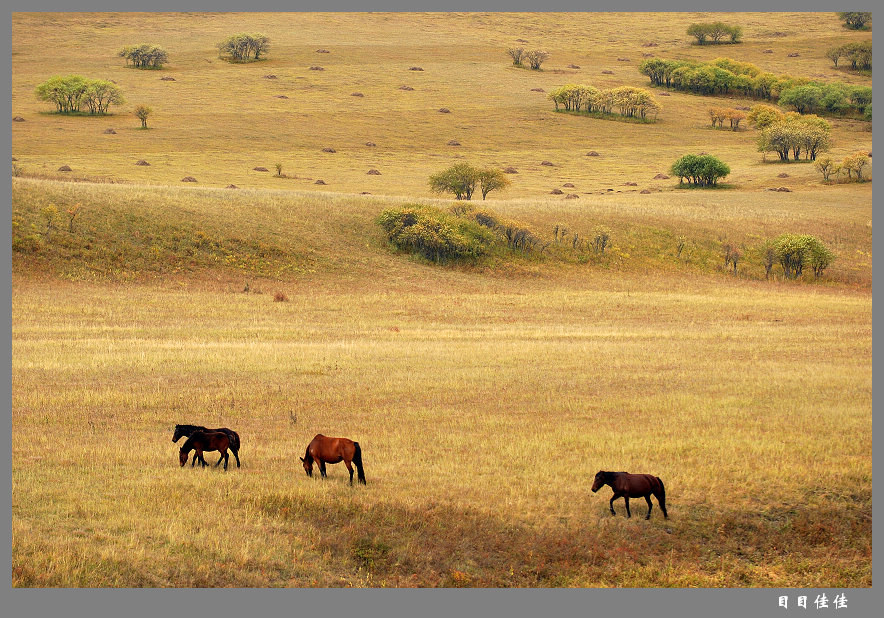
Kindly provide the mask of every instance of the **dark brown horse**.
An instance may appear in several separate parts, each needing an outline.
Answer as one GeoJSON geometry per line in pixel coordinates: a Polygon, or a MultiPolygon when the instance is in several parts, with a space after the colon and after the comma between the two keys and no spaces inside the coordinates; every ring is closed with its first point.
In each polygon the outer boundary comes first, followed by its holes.
{"type": "Polygon", "coordinates": [[[360,447],[359,443],[346,438],[337,438],[327,437],[318,433],[308,445],[304,457],[300,458],[307,475],[312,477],[313,463],[317,462],[322,478],[326,477],[326,464],[333,464],[344,461],[349,473],[351,486],[353,482],[353,470],[351,463],[355,464],[358,474],[358,483],[366,484],[360,447]]]}
{"type": "MultiPolygon", "coordinates": [[[[230,443],[229,447],[235,458],[237,463],[237,467],[240,467],[240,461],[238,456],[238,452],[240,447],[240,440],[238,434],[233,430],[226,428],[209,429],[203,426],[187,425],[180,424],[175,426],[175,431],[172,439],[175,443],[182,437],[190,437],[195,431],[210,432],[218,432],[225,433],[228,437],[230,443]]],[[[197,455],[195,454],[191,465],[193,466],[197,460],[197,455]]]]}
{"type": "Polygon", "coordinates": [[[610,509],[613,516],[615,513],[612,501],[620,497],[624,498],[626,507],[627,517],[631,517],[629,505],[629,499],[642,497],[646,499],[649,509],[645,519],[650,519],[652,505],[650,497],[652,493],[657,499],[665,518],[668,518],[665,502],[665,488],[662,480],[658,477],[646,474],[633,474],[622,472],[599,471],[596,475],[591,489],[594,493],[607,484],[613,489],[614,494],[610,501],[610,509]]]}
{"type": "Polygon", "coordinates": [[[226,470],[228,466],[229,455],[227,451],[230,445],[230,441],[227,434],[220,432],[208,432],[196,431],[188,438],[180,449],[179,456],[179,461],[182,468],[186,463],[191,450],[195,451],[194,460],[198,459],[203,467],[208,465],[203,456],[203,452],[208,451],[217,451],[221,453],[221,457],[215,465],[216,468],[223,459],[224,463],[224,469],[226,470]]]}

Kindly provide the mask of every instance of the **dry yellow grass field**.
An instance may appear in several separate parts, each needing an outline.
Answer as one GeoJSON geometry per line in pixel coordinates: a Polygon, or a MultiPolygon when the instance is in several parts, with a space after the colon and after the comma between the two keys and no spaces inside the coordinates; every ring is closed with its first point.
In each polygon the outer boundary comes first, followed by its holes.
{"type": "MultiPolygon", "coordinates": [[[[569,81],[647,86],[635,67],[648,48],[659,57],[735,57],[777,71],[872,84],[870,78],[832,70],[821,51],[852,37],[831,14],[614,14],[13,14],[12,101],[12,152],[23,175],[12,180],[12,585],[16,587],[287,586],[867,587],[872,586],[872,183],[823,186],[809,164],[762,164],[751,130],[734,133],[706,129],[705,109],[716,100],[672,92],[656,125],[640,125],[555,114],[542,92],[569,81]],[[585,234],[598,224],[612,230],[605,255],[521,256],[444,267],[392,251],[375,221],[383,209],[414,201],[448,207],[429,193],[426,177],[460,160],[519,168],[508,191],[489,195],[491,208],[549,238],[557,224],[585,234]],[[57,116],[33,96],[35,86],[55,73],[114,78],[129,100],[115,115],[99,118],[57,116]],[[767,280],[757,258],[762,242],[785,232],[814,234],[838,256],[820,280],[767,280]],[[241,468],[181,469],[171,437],[176,422],[232,427],[242,436],[241,468]],[[609,489],[588,491],[597,469],[654,473],[665,481],[670,519],[632,499],[632,519],[608,514],[609,489]],[[298,460],[314,433],[349,436],[362,444],[368,485],[349,487],[343,465],[329,466],[329,479],[307,478],[298,460]],[[652,177],[682,154],[706,149],[731,164],[730,189],[688,192],[652,177]],[[265,62],[235,66],[218,59],[213,43],[238,31],[265,31],[272,48],[265,62]],[[690,22],[716,18],[744,25],[746,43],[721,49],[692,48],[683,32],[690,22]],[[166,46],[171,60],[164,71],[127,70],[115,52],[140,41],[166,46]],[[541,73],[512,68],[504,51],[520,37],[552,53],[541,73]],[[730,241],[746,256],[735,276],[723,268],[721,248],[730,241]],[[142,101],[157,110],[148,132],[125,110],[142,101]],[[565,182],[575,183],[578,201],[548,195],[565,182]],[[281,162],[288,179],[251,171],[281,162]],[[55,170],[66,163],[75,177],[115,182],[71,182],[55,170]],[[64,212],[76,203],[83,209],[70,233],[64,212]],[[48,233],[44,209],[53,203],[61,215],[48,233]],[[65,58],[42,53],[47,48],[71,48],[65,58]],[[765,191],[786,184],[791,193],[765,191]]],[[[834,154],[872,148],[868,122],[834,119],[834,154]]]]}

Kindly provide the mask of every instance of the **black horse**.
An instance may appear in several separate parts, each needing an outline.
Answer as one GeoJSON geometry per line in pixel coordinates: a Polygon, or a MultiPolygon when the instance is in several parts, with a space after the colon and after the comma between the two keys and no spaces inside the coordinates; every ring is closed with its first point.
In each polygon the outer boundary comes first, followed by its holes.
{"type": "Polygon", "coordinates": [[[633,474],[622,472],[599,471],[595,476],[591,489],[594,493],[607,484],[613,489],[614,494],[609,503],[611,514],[614,515],[613,501],[620,497],[624,497],[627,517],[631,517],[629,505],[629,498],[645,497],[649,509],[645,519],[650,519],[652,505],[650,497],[652,493],[657,499],[665,518],[668,518],[665,500],[665,488],[661,478],[647,474],[633,474]]]}
{"type": "MultiPolygon", "coordinates": [[[[226,434],[229,440],[229,450],[233,453],[237,463],[237,467],[240,467],[240,460],[238,456],[238,452],[240,447],[240,440],[238,434],[233,430],[226,428],[208,429],[202,426],[188,425],[177,424],[172,440],[176,442],[182,437],[189,437],[198,431],[207,432],[218,432],[226,434]]],[[[195,452],[192,463],[193,468],[197,460],[197,456],[195,452]]],[[[217,463],[220,463],[224,456],[222,456],[217,463]]]]}

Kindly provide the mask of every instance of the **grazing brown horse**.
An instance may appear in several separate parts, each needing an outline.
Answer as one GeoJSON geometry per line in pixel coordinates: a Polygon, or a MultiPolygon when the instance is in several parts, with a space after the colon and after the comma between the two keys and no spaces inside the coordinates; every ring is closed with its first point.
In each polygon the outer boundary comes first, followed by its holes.
{"type": "Polygon", "coordinates": [[[649,509],[645,520],[650,519],[652,505],[650,497],[652,493],[657,499],[665,518],[668,518],[665,502],[665,488],[662,480],[658,477],[646,474],[633,474],[622,472],[599,471],[596,475],[591,489],[594,493],[607,484],[613,489],[614,494],[610,501],[610,508],[612,515],[615,515],[613,501],[620,497],[624,498],[626,507],[627,517],[631,517],[629,505],[629,499],[642,497],[646,499],[649,509]]]}
{"type": "MultiPolygon", "coordinates": [[[[228,436],[230,443],[229,449],[233,454],[236,459],[237,467],[240,467],[240,461],[238,456],[238,452],[240,447],[240,442],[239,435],[233,430],[226,428],[209,429],[203,426],[187,425],[177,424],[172,440],[176,442],[182,437],[190,437],[195,431],[210,432],[219,432],[224,433],[228,436]]],[[[196,463],[198,455],[194,454],[192,466],[196,463]]]]}
{"type": "Polygon", "coordinates": [[[353,470],[351,462],[356,466],[358,473],[358,481],[362,484],[366,484],[360,447],[359,443],[346,438],[337,438],[327,437],[321,434],[317,434],[306,448],[305,456],[300,458],[307,475],[312,477],[313,463],[317,462],[322,477],[326,478],[326,463],[333,464],[344,461],[349,473],[351,486],[353,482],[353,470]]]}
{"type": "Polygon", "coordinates": [[[221,457],[215,465],[216,468],[224,459],[224,469],[227,470],[229,457],[228,450],[230,443],[228,435],[221,432],[208,432],[196,431],[188,438],[180,449],[179,456],[179,462],[182,467],[186,464],[190,451],[196,450],[195,459],[199,459],[200,463],[204,467],[208,465],[203,456],[203,452],[208,451],[217,451],[221,453],[221,457]]]}

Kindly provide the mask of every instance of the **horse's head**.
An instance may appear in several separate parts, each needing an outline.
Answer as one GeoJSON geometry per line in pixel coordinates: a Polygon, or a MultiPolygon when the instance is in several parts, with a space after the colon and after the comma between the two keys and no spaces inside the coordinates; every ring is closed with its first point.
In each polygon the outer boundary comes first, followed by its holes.
{"type": "Polygon", "coordinates": [[[177,442],[180,438],[184,436],[183,430],[181,425],[176,425],[174,434],[172,440],[173,442],[177,442]]]}
{"type": "Polygon", "coordinates": [[[302,457],[299,459],[302,461],[304,469],[308,477],[312,477],[313,465],[312,459],[306,459],[302,457]]]}
{"type": "Polygon", "coordinates": [[[182,467],[186,464],[188,457],[188,452],[185,452],[185,451],[182,447],[179,451],[179,458],[180,466],[182,467]]]}
{"type": "Polygon", "coordinates": [[[595,493],[600,489],[606,484],[606,473],[603,471],[599,471],[595,476],[591,491],[595,493]]]}

